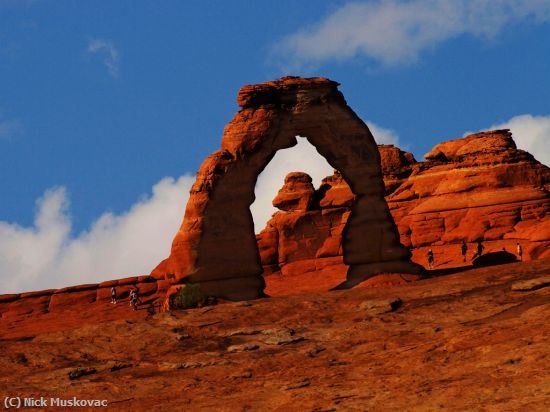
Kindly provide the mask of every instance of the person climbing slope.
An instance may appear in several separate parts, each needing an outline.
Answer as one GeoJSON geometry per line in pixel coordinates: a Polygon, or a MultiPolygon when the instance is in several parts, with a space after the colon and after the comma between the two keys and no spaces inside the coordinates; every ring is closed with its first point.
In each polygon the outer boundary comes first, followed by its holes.
{"type": "Polygon", "coordinates": [[[135,296],[135,291],[132,287],[132,289],[130,289],[129,298],[130,306],[133,307],[135,296]]]}
{"type": "Polygon", "coordinates": [[[477,255],[474,257],[478,257],[482,255],[484,248],[484,247],[481,241],[478,241],[477,244],[477,255]]]}
{"type": "Polygon", "coordinates": [[[427,259],[429,267],[429,269],[432,269],[433,267],[434,259],[434,255],[432,249],[430,248],[427,253],[427,259]]]}
{"type": "Polygon", "coordinates": [[[522,257],[523,253],[522,247],[518,241],[517,244],[517,254],[519,257],[520,261],[522,261],[522,257]]]}
{"type": "Polygon", "coordinates": [[[141,304],[142,303],[140,298],[139,295],[139,287],[135,286],[136,287],[132,289],[130,295],[130,305],[132,306],[133,310],[137,310],[140,303],[141,304]]]}
{"type": "Polygon", "coordinates": [[[111,289],[111,302],[112,304],[116,304],[117,302],[117,295],[116,288],[114,285],[111,289]]]}

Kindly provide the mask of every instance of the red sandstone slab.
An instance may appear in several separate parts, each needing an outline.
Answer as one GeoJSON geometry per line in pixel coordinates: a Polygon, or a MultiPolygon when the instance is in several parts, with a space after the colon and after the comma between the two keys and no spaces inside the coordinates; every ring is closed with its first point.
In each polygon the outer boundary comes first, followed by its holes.
{"type": "Polygon", "coordinates": [[[48,289],[50,290],[45,290],[29,292],[21,293],[20,296],[21,299],[44,296],[48,296],[56,292],[58,290],[54,289],[48,289]]]}
{"type": "Polygon", "coordinates": [[[157,293],[159,293],[166,292],[172,285],[172,283],[168,281],[164,280],[159,280],[156,282],[157,288],[157,293]]]}
{"type": "Polygon", "coordinates": [[[139,289],[139,293],[141,296],[145,296],[154,294],[157,290],[157,286],[156,282],[154,283],[139,283],[136,285],[139,289]]]}
{"type": "Polygon", "coordinates": [[[98,288],[99,284],[83,284],[81,285],[76,285],[62,288],[55,291],[55,293],[64,293],[89,290],[94,290],[98,288]]]}
{"type": "Polygon", "coordinates": [[[44,313],[48,311],[48,307],[50,300],[50,295],[44,295],[40,296],[32,297],[16,300],[9,304],[7,311],[2,314],[2,318],[15,317],[23,315],[30,314],[44,313]]]}
{"type": "Polygon", "coordinates": [[[20,298],[20,294],[3,294],[5,295],[0,295],[0,303],[9,302],[11,302],[20,298]]]}
{"type": "Polygon", "coordinates": [[[100,288],[105,288],[115,286],[117,285],[119,281],[117,280],[108,280],[110,281],[105,281],[100,283],[98,286],[100,288]]]}
{"type": "Polygon", "coordinates": [[[49,307],[50,311],[73,309],[78,306],[87,305],[96,301],[96,290],[75,291],[73,292],[59,293],[52,295],[51,300],[49,307]]]}
{"type": "Polygon", "coordinates": [[[111,287],[101,287],[96,290],[96,301],[110,301],[111,299],[111,287]]]}
{"type": "Polygon", "coordinates": [[[8,311],[9,309],[9,305],[14,301],[7,301],[3,302],[0,302],[0,318],[3,313],[8,311]]]}
{"type": "Polygon", "coordinates": [[[117,282],[117,285],[123,285],[134,284],[138,282],[138,276],[133,276],[135,277],[129,277],[121,279],[120,278],[117,282]]]}

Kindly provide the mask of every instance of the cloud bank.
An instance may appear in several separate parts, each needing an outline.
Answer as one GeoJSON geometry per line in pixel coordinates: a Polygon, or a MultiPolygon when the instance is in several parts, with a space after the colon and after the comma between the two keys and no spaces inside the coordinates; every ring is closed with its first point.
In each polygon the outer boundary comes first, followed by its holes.
{"type": "Polygon", "coordinates": [[[510,129],[513,135],[514,140],[519,148],[527,151],[533,155],[537,160],[550,167],[550,115],[546,116],[535,116],[528,114],[524,114],[513,117],[504,123],[493,125],[486,130],[497,129],[510,129]]]}
{"type": "Polygon", "coordinates": [[[294,65],[296,69],[307,65],[318,64],[331,60],[343,60],[363,55],[385,65],[392,65],[414,62],[423,51],[431,49],[448,40],[463,35],[469,35],[480,38],[492,38],[499,34],[506,26],[528,20],[541,23],[550,21],[550,2],[543,0],[418,0],[408,1],[386,0],[364,2],[349,2],[316,24],[287,36],[274,46],[272,52],[283,61],[285,66],[294,65]]]}
{"type": "Polygon", "coordinates": [[[194,178],[183,176],[178,179],[164,178],[152,187],[152,196],[143,198],[132,206],[129,211],[119,215],[104,213],[88,230],[73,237],[71,233],[72,225],[67,191],[62,187],[50,189],[37,202],[37,210],[32,227],[22,227],[16,224],[0,221],[0,294],[54,288],[83,283],[93,283],[105,280],[150,273],[153,267],[169,254],[171,242],[181,222],[188,196],[188,192],[194,178]]]}
{"type": "Polygon", "coordinates": [[[88,54],[98,54],[104,57],[103,63],[107,70],[110,76],[114,78],[118,78],[120,73],[120,53],[111,40],[101,39],[90,39],[88,43],[87,50],[88,54]]]}

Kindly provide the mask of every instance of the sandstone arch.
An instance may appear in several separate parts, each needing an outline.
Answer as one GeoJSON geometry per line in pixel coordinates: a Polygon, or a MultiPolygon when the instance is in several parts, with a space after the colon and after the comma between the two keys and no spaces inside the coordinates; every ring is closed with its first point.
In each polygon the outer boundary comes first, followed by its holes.
{"type": "Polygon", "coordinates": [[[306,137],[331,166],[340,171],[357,197],[343,235],[344,262],[350,265],[344,287],[351,286],[377,273],[386,272],[417,273],[420,267],[410,262],[410,251],[400,244],[398,233],[384,198],[384,186],[381,174],[379,153],[375,142],[368,128],[347,105],[343,96],[337,89],[338,83],[324,78],[309,78],[288,77],[261,84],[244,86],[238,93],[238,104],[242,108],[225,128],[221,148],[206,159],[200,169],[191,191],[183,222],[173,242],[170,256],[153,271],[154,276],[172,274],[176,282],[198,282],[206,293],[235,300],[256,298],[263,295],[264,284],[261,265],[249,207],[254,200],[254,190],[257,177],[278,150],[295,146],[297,135],[306,137]]]}

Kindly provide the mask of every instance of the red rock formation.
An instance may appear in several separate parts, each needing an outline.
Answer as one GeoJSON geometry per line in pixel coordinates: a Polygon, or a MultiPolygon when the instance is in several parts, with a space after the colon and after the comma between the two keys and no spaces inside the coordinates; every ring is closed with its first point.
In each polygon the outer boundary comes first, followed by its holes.
{"type": "Polygon", "coordinates": [[[257,237],[262,263],[264,267],[264,276],[280,270],[283,275],[301,275],[307,272],[317,271],[327,266],[338,265],[340,273],[346,273],[348,267],[343,263],[342,234],[350,213],[350,209],[354,201],[354,194],[337,171],[333,176],[328,177],[323,180],[319,189],[315,193],[316,202],[312,204],[307,210],[283,210],[276,212],[267,223],[266,227],[257,237]]]}
{"type": "MultiPolygon", "coordinates": [[[[376,273],[389,271],[418,272],[420,268],[409,261],[410,251],[399,243],[399,236],[384,199],[384,188],[380,167],[380,155],[370,131],[347,105],[335,82],[322,78],[308,79],[289,77],[276,81],[242,87],[237,102],[242,108],[225,128],[221,149],[208,157],[200,168],[188,202],[183,223],[173,242],[170,257],[159,265],[151,274],[160,278],[173,274],[176,282],[198,282],[206,294],[232,299],[249,299],[262,296],[264,284],[258,246],[253,230],[253,223],[249,208],[254,199],[254,188],[257,177],[278,150],[294,146],[298,135],[305,136],[329,162],[343,174],[356,195],[352,210],[347,220],[346,231],[340,232],[342,239],[342,253],[349,268],[345,285],[349,287],[362,281],[376,273]]],[[[308,182],[292,180],[276,201],[286,209],[307,208],[310,198],[297,202],[284,193],[299,187],[310,197],[312,191],[305,188],[308,182]]],[[[301,260],[302,253],[297,244],[286,242],[277,251],[277,261],[301,260]]],[[[319,243],[315,230],[303,234],[311,244],[319,243]]],[[[284,223],[296,227],[299,220],[284,223]]]]}
{"type": "Polygon", "coordinates": [[[491,250],[500,250],[505,247],[514,252],[516,241],[523,244],[529,258],[538,258],[546,255],[542,250],[548,246],[550,241],[550,193],[550,169],[536,161],[530,154],[517,148],[508,130],[496,130],[471,135],[464,138],[439,144],[425,156],[427,161],[417,166],[407,181],[387,197],[388,204],[398,225],[402,242],[413,248],[457,244],[463,240],[469,243],[480,240],[489,243],[491,250]]]}
{"type": "Polygon", "coordinates": [[[273,205],[281,210],[288,211],[309,210],[313,202],[315,188],[313,187],[311,177],[305,173],[297,172],[293,172],[286,175],[284,186],[279,191],[273,201],[273,205]]]}
{"type": "Polygon", "coordinates": [[[166,280],[158,280],[150,276],[137,276],[122,279],[106,281],[98,284],[91,284],[72,286],[59,289],[4,295],[0,295],[0,317],[4,336],[10,336],[11,332],[20,336],[25,333],[30,335],[41,332],[43,323],[47,331],[70,329],[85,324],[96,323],[123,318],[140,317],[144,316],[148,313],[147,309],[158,312],[160,308],[160,303],[164,298],[170,285],[166,280]],[[128,304],[128,297],[130,289],[138,286],[143,306],[137,311],[133,311],[128,304]],[[114,285],[117,290],[117,296],[119,303],[115,305],[111,305],[111,289],[114,285]],[[28,325],[22,328],[21,324],[28,325]],[[26,333],[25,327],[29,328],[26,333]]]}
{"type": "MultiPolygon", "coordinates": [[[[523,246],[525,260],[549,256],[550,236],[550,169],[536,161],[529,153],[517,149],[508,130],[497,130],[472,135],[440,144],[425,156],[428,161],[417,163],[412,155],[392,146],[379,145],[388,204],[399,229],[401,242],[412,248],[414,261],[425,264],[426,248],[433,248],[436,258],[436,266],[455,266],[465,264],[459,250],[463,238],[468,244],[467,262],[472,257],[474,250],[473,243],[479,240],[485,242],[486,251],[500,251],[503,247],[514,253],[518,242],[523,246]]],[[[316,270],[329,264],[342,264],[341,235],[346,223],[354,197],[348,185],[339,173],[324,179],[316,194],[318,208],[305,211],[288,211],[276,213],[268,223],[266,229],[257,236],[263,263],[268,269],[267,274],[280,270],[287,275],[316,270]]]]}
{"type": "Polygon", "coordinates": [[[382,172],[386,188],[386,194],[390,194],[406,180],[411,174],[413,170],[413,165],[417,163],[412,153],[403,151],[393,145],[379,145],[378,147],[380,152],[382,172]]]}
{"type": "MultiPolygon", "coordinates": [[[[349,186],[339,172],[335,170],[334,175],[325,178],[314,195],[316,201],[304,210],[296,210],[280,209],[268,222],[265,229],[257,236],[265,276],[280,270],[285,275],[300,275],[306,272],[317,271],[327,266],[338,265],[341,272],[345,274],[347,267],[342,260],[342,235],[350,213],[355,197],[349,186]]],[[[392,145],[379,145],[386,192],[402,183],[412,173],[412,166],[416,161],[411,153],[404,152],[392,145]]],[[[290,194],[291,187],[286,185],[281,189],[287,196],[294,199],[299,193],[290,194]]],[[[305,175],[294,171],[288,175],[285,181],[295,175],[305,175]]],[[[309,176],[303,180],[311,181],[309,176]]],[[[278,206],[274,200],[274,206],[278,206]]]]}

